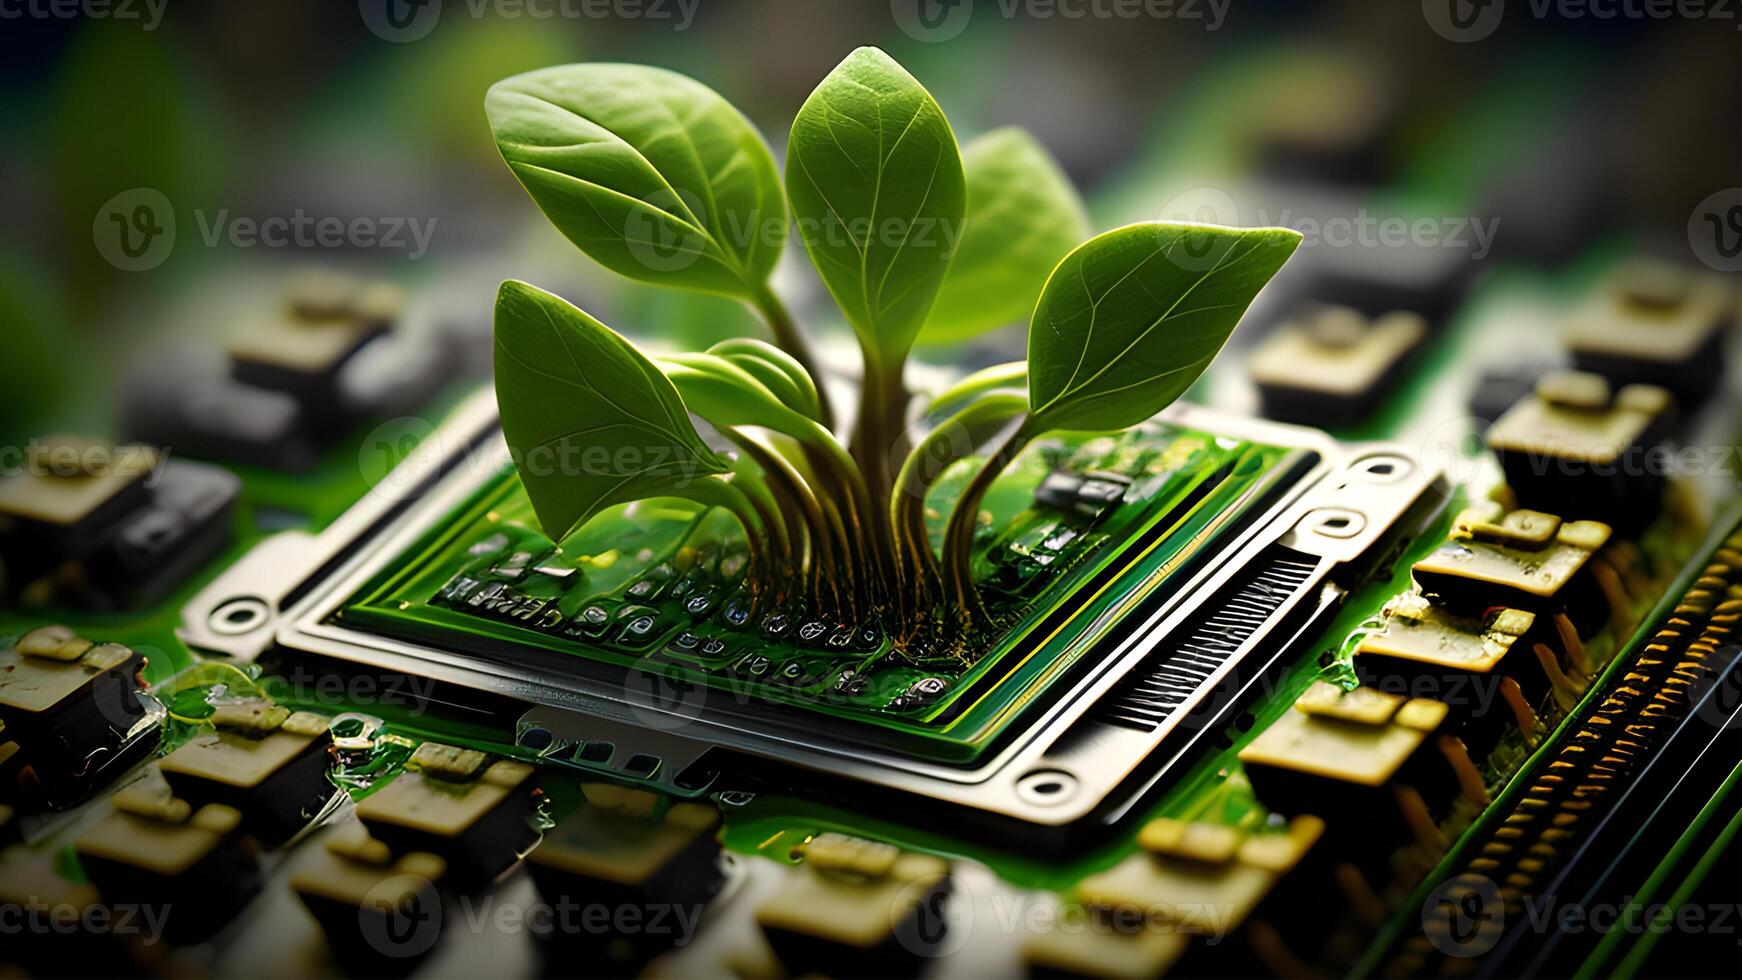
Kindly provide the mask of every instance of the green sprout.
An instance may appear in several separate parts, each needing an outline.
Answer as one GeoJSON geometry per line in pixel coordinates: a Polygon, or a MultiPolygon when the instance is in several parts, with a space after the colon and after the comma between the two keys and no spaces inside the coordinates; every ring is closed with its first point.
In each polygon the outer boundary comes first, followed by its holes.
{"type": "Polygon", "coordinates": [[[1022,130],[1001,128],[959,148],[943,111],[921,84],[882,51],[861,47],[832,70],[801,107],[791,128],[783,182],[756,128],[718,94],[676,73],[634,65],[566,65],[512,77],[492,86],[485,105],[503,158],[556,228],[601,265],[636,280],[737,298],[761,314],[775,343],[738,337],[701,352],[646,357],[609,328],[558,297],[518,282],[504,283],[496,307],[497,389],[504,433],[541,526],[558,541],[608,506],[650,497],[679,497],[729,512],[743,528],[752,588],[778,604],[797,599],[843,619],[879,618],[907,637],[935,623],[970,629],[986,624],[973,573],[981,501],[1002,472],[1034,441],[1050,433],[1117,431],[1143,422],[1171,404],[1204,372],[1254,298],[1300,243],[1292,230],[1144,223],[1091,236],[1082,202],[1051,156],[1022,130]],[[768,282],[792,226],[861,348],[860,399],[844,442],[805,335],[768,282]],[[957,343],[1028,316],[1028,360],[984,369],[923,400],[931,428],[908,446],[915,403],[903,370],[912,347],[957,343]],[[947,469],[984,457],[948,516],[940,555],[925,527],[926,494],[947,469]]]}

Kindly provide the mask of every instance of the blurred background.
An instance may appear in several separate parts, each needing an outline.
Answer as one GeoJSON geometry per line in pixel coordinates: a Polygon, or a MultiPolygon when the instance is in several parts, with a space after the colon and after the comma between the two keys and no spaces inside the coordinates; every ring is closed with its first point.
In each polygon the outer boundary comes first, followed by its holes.
{"type": "MultiPolygon", "coordinates": [[[[1541,285],[1622,254],[1654,253],[1678,264],[1732,271],[1742,242],[1741,21],[1729,5],[1411,0],[1312,3],[1248,0],[365,0],[0,0],[0,207],[0,439],[12,444],[49,429],[193,445],[203,438],[279,441],[311,428],[221,384],[223,351],[276,311],[288,278],[313,265],[395,283],[405,298],[394,345],[346,382],[360,409],[345,424],[403,416],[450,380],[488,370],[488,310],[499,279],[520,277],[563,293],[623,331],[684,347],[759,328],[731,301],[641,288],[600,271],[552,230],[498,159],[481,108],[487,85],[520,70],[581,59],[661,64],[701,79],[745,110],[782,157],[789,119],[811,88],[855,45],[883,46],[938,96],[962,140],[1003,124],[1026,126],[1050,148],[1082,191],[1097,229],[1146,218],[1184,217],[1301,228],[1308,244],[1238,336],[1248,344],[1299,290],[1374,309],[1403,305],[1445,321],[1484,277],[1515,268],[1541,285]],[[248,432],[188,433],[186,419],[155,417],[166,387],[248,432]]],[[[816,331],[839,330],[800,249],[790,248],[776,285],[816,331]]],[[[1020,326],[955,349],[922,352],[932,362],[971,367],[1021,353],[1020,326]]],[[[1485,336],[1486,347],[1539,347],[1528,316],[1485,336]]],[[[318,438],[289,458],[240,459],[294,472],[324,451],[318,438]]]]}

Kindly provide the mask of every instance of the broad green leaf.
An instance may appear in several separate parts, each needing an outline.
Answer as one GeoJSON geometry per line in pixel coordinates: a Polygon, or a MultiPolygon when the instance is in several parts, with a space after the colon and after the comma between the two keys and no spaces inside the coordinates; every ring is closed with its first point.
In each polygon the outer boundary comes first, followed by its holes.
{"type": "Polygon", "coordinates": [[[560,540],[603,508],[681,489],[708,475],[728,472],[729,462],[708,449],[696,431],[675,388],[658,369],[621,336],[560,298],[519,281],[506,281],[499,291],[495,313],[495,376],[502,428],[541,526],[552,539],[560,540]]]}
{"type": "Polygon", "coordinates": [[[969,374],[933,397],[926,408],[927,413],[934,416],[952,411],[990,392],[1025,388],[1027,381],[1027,365],[1024,360],[994,365],[969,374]]]}
{"type": "Polygon", "coordinates": [[[936,101],[909,73],[879,49],[860,48],[847,57],[823,80],[800,109],[790,132],[785,181],[801,237],[822,279],[854,329],[871,364],[882,367],[901,363],[932,306],[961,233],[966,201],[961,158],[950,126],[936,101]]]}
{"type": "Polygon", "coordinates": [[[576,64],[543,69],[510,77],[490,87],[484,105],[503,158],[543,211],[570,240],[604,266],[633,279],[748,298],[761,289],[778,259],[786,233],[786,213],[778,174],[768,148],[752,124],[717,93],[690,78],[663,69],[627,64],[576,64]]]}
{"type": "Polygon", "coordinates": [[[1029,390],[1033,430],[1115,430],[1139,423],[1167,407],[1199,377],[1224,344],[1252,300],[1295,250],[1302,235],[1286,228],[1242,229],[1208,225],[1150,223],[1127,226],[1095,237],[1070,253],[1050,275],[1031,320],[1028,340],[1029,390]]]}
{"type": "Polygon", "coordinates": [[[1022,128],[1007,127],[981,135],[964,146],[962,153],[967,187],[967,214],[960,243],[919,341],[928,345],[960,342],[992,329],[1023,321],[1031,314],[1045,279],[1059,261],[1092,233],[1086,211],[1074,187],[1047,150],[1022,128]]]}
{"type": "Polygon", "coordinates": [[[821,403],[819,393],[814,381],[798,360],[772,344],[752,338],[740,337],[722,341],[709,348],[709,353],[722,357],[754,376],[786,404],[814,419],[821,420],[821,403]]]}

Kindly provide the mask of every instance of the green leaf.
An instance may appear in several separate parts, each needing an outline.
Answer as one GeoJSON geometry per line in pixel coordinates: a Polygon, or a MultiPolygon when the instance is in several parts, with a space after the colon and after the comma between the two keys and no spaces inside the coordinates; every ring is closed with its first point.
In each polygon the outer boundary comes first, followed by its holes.
{"type": "Polygon", "coordinates": [[[1150,223],[1127,226],[1095,237],[1069,254],[1050,275],[1030,323],[1028,346],[1032,430],[1114,430],[1137,424],[1167,407],[1199,377],[1224,344],[1252,300],[1295,250],[1302,235],[1286,228],[1240,229],[1217,226],[1150,223]]]}
{"type": "Polygon", "coordinates": [[[932,398],[926,408],[927,414],[933,416],[952,411],[989,393],[1003,390],[1024,388],[1027,381],[1027,363],[1023,361],[1014,361],[991,366],[972,373],[962,378],[932,398]]]}
{"type": "Polygon", "coordinates": [[[552,539],[559,541],[603,508],[683,489],[706,475],[728,472],[729,462],[706,448],[675,388],[658,369],[621,336],[560,298],[519,281],[506,281],[499,291],[495,312],[495,376],[502,428],[541,526],[552,539]]]}
{"type": "Polygon", "coordinates": [[[774,345],[753,338],[739,337],[724,340],[711,346],[708,352],[720,356],[752,375],[786,404],[816,420],[822,420],[820,395],[814,381],[798,360],[774,345]]]}
{"type": "Polygon", "coordinates": [[[1022,128],[1008,127],[983,134],[962,148],[967,188],[966,220],[960,244],[918,341],[928,344],[953,344],[999,327],[1023,321],[1031,314],[1045,279],[1058,262],[1091,233],[1088,217],[1077,192],[1047,150],[1022,128]]]}
{"type": "Polygon", "coordinates": [[[823,80],[800,109],[791,130],[785,180],[801,238],[823,280],[857,334],[869,361],[878,368],[901,364],[932,306],[960,237],[966,204],[961,158],[947,120],[933,97],[896,62],[875,48],[860,48],[847,57],[823,80]]]}
{"type": "Polygon", "coordinates": [[[485,99],[486,112],[503,159],[556,227],[594,260],[624,276],[657,284],[753,298],[775,266],[786,236],[786,213],[778,174],[767,146],[751,123],[719,95],[693,79],[658,68],[620,64],[576,64],[543,69],[514,76],[492,85],[485,99]]]}
{"type": "Polygon", "coordinates": [[[686,353],[662,357],[657,364],[680,394],[685,405],[697,415],[715,425],[724,427],[759,426],[799,438],[808,438],[817,428],[816,424],[790,407],[748,372],[722,357],[710,354],[686,353]]]}

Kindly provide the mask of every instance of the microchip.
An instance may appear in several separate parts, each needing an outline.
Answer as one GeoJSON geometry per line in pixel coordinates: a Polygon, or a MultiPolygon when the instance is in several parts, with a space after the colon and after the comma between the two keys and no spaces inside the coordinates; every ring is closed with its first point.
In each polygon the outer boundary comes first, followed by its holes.
{"type": "Polygon", "coordinates": [[[1372,319],[1346,307],[1325,306],[1280,326],[1249,358],[1249,372],[1260,393],[1266,417],[1335,428],[1356,425],[1365,419],[1403,371],[1411,355],[1427,337],[1427,322],[1416,314],[1393,311],[1372,319]]]}
{"type": "Polygon", "coordinates": [[[1666,388],[1689,410],[1706,402],[1718,387],[1724,375],[1724,337],[1735,316],[1736,296],[1722,279],[1659,263],[1636,263],[1615,272],[1585,307],[1568,319],[1563,339],[1578,369],[1604,375],[1617,385],[1648,384],[1666,388]]]}

